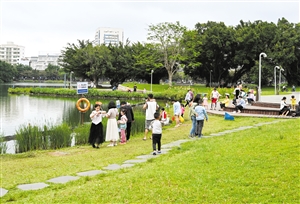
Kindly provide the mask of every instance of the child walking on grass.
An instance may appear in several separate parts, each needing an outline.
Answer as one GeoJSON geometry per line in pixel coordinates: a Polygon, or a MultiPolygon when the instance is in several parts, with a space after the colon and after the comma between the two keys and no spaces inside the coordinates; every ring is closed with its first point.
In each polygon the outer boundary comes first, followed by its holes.
{"type": "Polygon", "coordinates": [[[120,113],[121,113],[121,117],[119,121],[118,119],[118,122],[121,134],[121,140],[120,144],[126,144],[126,136],[127,120],[128,120],[126,116],[126,110],[124,109],[122,109],[120,113]]]}
{"type": "Polygon", "coordinates": [[[157,112],[155,112],[154,115],[155,120],[151,122],[150,127],[150,128],[152,131],[152,139],[153,155],[160,154],[161,152],[161,146],[162,128],[162,122],[160,120],[160,114],[157,112]],[[159,151],[156,151],[156,144],[157,146],[157,150],[159,151]]]}

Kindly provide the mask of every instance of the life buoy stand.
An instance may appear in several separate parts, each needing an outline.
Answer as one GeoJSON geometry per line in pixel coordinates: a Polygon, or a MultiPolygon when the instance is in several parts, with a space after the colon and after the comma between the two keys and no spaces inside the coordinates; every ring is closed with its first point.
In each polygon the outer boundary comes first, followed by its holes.
{"type": "Polygon", "coordinates": [[[84,98],[80,98],[76,103],[76,108],[81,112],[85,112],[89,110],[90,108],[90,103],[88,99],[84,98]],[[81,108],[80,106],[81,102],[85,102],[87,104],[85,108],[81,108]]]}

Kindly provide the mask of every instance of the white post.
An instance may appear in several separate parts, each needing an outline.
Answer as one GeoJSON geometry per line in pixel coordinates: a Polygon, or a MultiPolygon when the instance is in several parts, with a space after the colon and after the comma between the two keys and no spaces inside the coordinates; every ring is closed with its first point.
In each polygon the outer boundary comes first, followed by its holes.
{"type": "Polygon", "coordinates": [[[153,70],[151,70],[151,94],[152,92],[152,82],[153,74],[153,70]]]}
{"type": "Polygon", "coordinates": [[[283,68],[278,69],[280,70],[279,75],[279,89],[280,91],[281,81],[281,71],[285,71],[284,70],[283,68]]]}
{"type": "Polygon", "coordinates": [[[264,53],[260,53],[259,58],[259,83],[258,90],[258,94],[259,98],[258,96],[258,101],[261,101],[261,57],[264,56],[262,57],[266,57],[268,56],[264,53]]]}
{"type": "Polygon", "coordinates": [[[275,91],[275,96],[277,94],[277,90],[276,79],[276,69],[280,69],[280,67],[279,66],[275,66],[274,69],[274,79],[275,87],[274,85],[275,91]]]}
{"type": "Polygon", "coordinates": [[[71,84],[72,82],[72,73],[74,73],[72,70],[70,73],[70,90],[72,86],[71,84]]]}

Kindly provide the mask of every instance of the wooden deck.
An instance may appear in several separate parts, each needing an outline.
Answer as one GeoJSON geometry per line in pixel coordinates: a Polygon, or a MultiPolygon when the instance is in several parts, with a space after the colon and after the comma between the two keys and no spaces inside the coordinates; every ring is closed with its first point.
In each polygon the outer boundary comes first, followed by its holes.
{"type": "Polygon", "coordinates": [[[295,110],[291,110],[290,116],[282,117],[279,113],[280,104],[278,103],[261,102],[257,102],[252,105],[247,104],[245,108],[240,112],[242,113],[234,113],[235,109],[236,108],[232,105],[224,108],[224,111],[220,111],[219,105],[218,103],[217,110],[212,110],[208,109],[207,112],[210,114],[225,115],[225,111],[226,112],[234,116],[243,116],[260,117],[264,117],[283,118],[296,118],[291,116],[291,114],[295,112],[295,110]]]}

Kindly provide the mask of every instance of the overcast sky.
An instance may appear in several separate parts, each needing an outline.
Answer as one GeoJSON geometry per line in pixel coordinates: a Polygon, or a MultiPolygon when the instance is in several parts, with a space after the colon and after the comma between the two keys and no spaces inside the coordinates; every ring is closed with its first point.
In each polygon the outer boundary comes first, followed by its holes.
{"type": "Polygon", "coordinates": [[[0,29],[0,43],[5,44],[8,40],[19,45],[25,46],[25,56],[29,57],[47,53],[60,53],[68,43],[73,43],[77,44],[77,40],[93,40],[97,28],[102,27],[122,28],[124,31],[124,40],[128,39],[132,42],[145,42],[147,38],[147,29],[149,25],[164,22],[174,22],[179,21],[181,25],[185,26],[189,29],[194,29],[195,23],[205,23],[209,21],[223,22],[228,26],[235,26],[239,24],[240,20],[253,22],[259,20],[277,23],[278,19],[283,17],[292,23],[300,23],[300,0],[272,1],[268,0],[262,1],[247,0],[231,1],[226,0],[220,1],[205,1],[197,0],[191,1],[187,0],[175,1],[166,0],[162,1],[157,0],[109,1],[96,0],[92,1],[60,0],[34,0],[28,1],[0,0],[0,15],[1,20],[0,29]]]}

